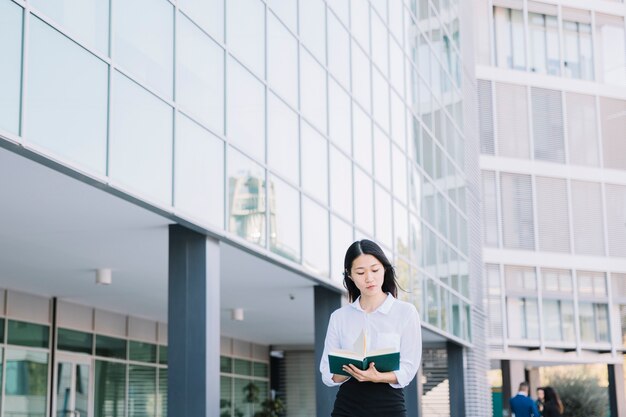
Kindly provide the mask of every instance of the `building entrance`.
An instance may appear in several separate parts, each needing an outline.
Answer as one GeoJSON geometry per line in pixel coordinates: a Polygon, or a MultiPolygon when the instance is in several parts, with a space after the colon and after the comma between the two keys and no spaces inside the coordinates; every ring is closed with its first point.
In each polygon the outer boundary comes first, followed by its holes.
{"type": "Polygon", "coordinates": [[[63,353],[58,353],[54,369],[55,374],[54,381],[54,413],[53,417],[93,417],[93,374],[92,358],[79,355],[75,355],[63,353]]]}

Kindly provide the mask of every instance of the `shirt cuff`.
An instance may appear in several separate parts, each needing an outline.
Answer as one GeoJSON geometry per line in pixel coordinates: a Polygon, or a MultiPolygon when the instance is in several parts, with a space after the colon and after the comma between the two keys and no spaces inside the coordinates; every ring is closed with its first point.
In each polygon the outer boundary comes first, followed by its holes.
{"type": "Polygon", "coordinates": [[[401,371],[397,370],[398,371],[392,371],[395,375],[398,382],[397,384],[391,383],[389,384],[391,387],[399,389],[399,388],[403,388],[408,385],[411,381],[410,380],[405,382],[403,379],[403,374],[401,371]]]}
{"type": "Polygon", "coordinates": [[[330,387],[340,386],[341,385],[353,377],[350,377],[347,379],[341,382],[336,382],[332,380],[332,373],[331,376],[328,378],[323,378],[323,380],[324,384],[330,387]]]}

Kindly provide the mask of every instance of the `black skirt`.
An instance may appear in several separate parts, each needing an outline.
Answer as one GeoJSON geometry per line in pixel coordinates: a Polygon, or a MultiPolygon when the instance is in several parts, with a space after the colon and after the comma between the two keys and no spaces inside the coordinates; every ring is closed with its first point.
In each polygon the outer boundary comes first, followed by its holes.
{"type": "Polygon", "coordinates": [[[385,383],[359,382],[353,378],[351,378],[340,386],[335,402],[331,417],[406,417],[406,410],[403,389],[396,389],[385,383]]]}

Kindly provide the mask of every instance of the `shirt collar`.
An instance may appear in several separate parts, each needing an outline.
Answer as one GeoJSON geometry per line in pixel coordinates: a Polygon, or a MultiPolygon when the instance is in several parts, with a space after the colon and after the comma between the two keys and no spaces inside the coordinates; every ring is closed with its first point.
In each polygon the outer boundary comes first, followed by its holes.
{"type": "MultiPolygon", "coordinates": [[[[395,302],[395,298],[389,293],[387,293],[387,297],[383,303],[373,312],[379,312],[384,314],[388,314],[394,302],[395,302]]],[[[355,301],[351,303],[351,306],[359,311],[364,311],[360,304],[360,295],[355,301]]]]}

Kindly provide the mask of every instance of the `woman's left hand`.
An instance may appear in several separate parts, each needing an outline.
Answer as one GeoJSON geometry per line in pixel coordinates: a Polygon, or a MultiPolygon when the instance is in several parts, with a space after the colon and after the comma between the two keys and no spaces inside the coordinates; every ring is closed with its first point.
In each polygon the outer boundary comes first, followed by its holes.
{"type": "Polygon", "coordinates": [[[361,370],[351,364],[343,366],[343,370],[350,374],[354,378],[360,382],[370,381],[368,382],[382,382],[380,378],[381,374],[375,367],[375,363],[370,363],[369,367],[365,370],[361,370]]]}

